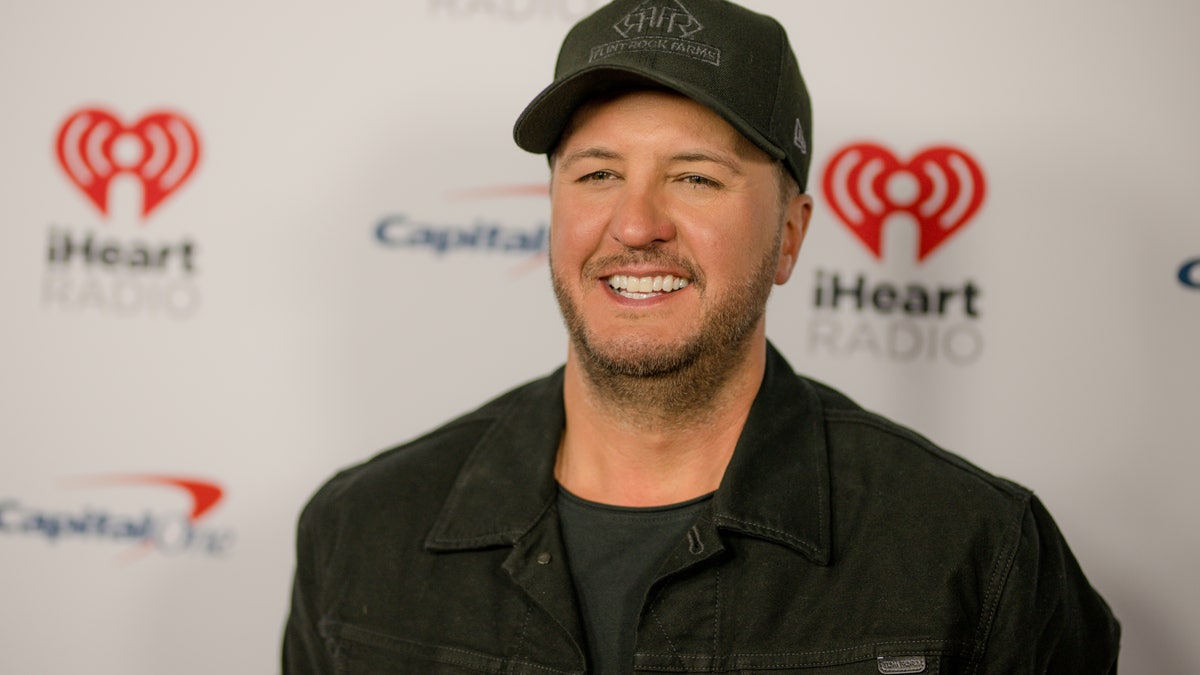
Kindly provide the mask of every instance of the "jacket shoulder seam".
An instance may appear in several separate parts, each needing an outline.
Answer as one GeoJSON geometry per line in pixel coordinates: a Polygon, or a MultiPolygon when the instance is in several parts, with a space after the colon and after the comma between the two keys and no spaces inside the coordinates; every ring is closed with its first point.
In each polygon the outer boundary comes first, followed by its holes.
{"type": "Polygon", "coordinates": [[[975,650],[972,655],[969,673],[976,673],[981,664],[990,636],[990,632],[999,611],[1000,599],[1007,584],[1020,544],[1024,519],[1029,512],[1029,506],[1032,496],[1030,492],[1023,501],[1023,508],[1016,510],[1012,522],[1006,530],[1006,545],[995,561],[988,585],[988,591],[980,610],[979,621],[975,639],[975,650]]]}
{"type": "Polygon", "coordinates": [[[1021,504],[1026,503],[1032,493],[1029,489],[1009,480],[990,473],[966,459],[941,448],[920,433],[865,410],[827,410],[825,415],[827,423],[839,423],[863,425],[908,442],[935,460],[952,467],[986,484],[1021,504]]]}

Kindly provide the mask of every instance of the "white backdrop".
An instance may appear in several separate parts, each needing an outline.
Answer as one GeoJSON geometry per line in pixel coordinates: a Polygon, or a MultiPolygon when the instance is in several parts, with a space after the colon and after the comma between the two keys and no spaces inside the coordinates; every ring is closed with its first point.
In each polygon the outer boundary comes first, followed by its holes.
{"type": "MultiPolygon", "coordinates": [[[[600,0],[440,0],[332,3],[123,1],[0,3],[0,463],[0,670],[6,673],[193,674],[274,672],[290,586],[294,522],[306,498],[330,473],[431,427],[561,362],[565,343],[539,250],[546,225],[545,162],[512,146],[510,126],[523,105],[549,81],[559,41],[569,25],[600,0]],[[60,160],[59,132],[81,110],[86,115],[69,134],[60,160]],[[166,195],[143,215],[146,192],[166,195]]],[[[769,335],[795,365],[989,469],[1033,487],[1052,510],[1085,569],[1124,623],[1123,673],[1200,673],[1197,514],[1200,293],[1200,236],[1191,202],[1200,177],[1200,92],[1195,85],[1200,4],[1170,0],[971,3],[937,0],[831,2],[746,0],[787,26],[815,101],[813,193],[819,207],[796,276],[771,299],[769,335]],[[821,187],[834,154],[869,141],[904,163],[928,147],[953,146],[982,169],[982,201],[952,236],[918,262],[918,231],[901,170],[884,199],[857,203],[887,217],[878,258],[834,212],[852,189],[836,174],[832,196],[821,187]],[[876,308],[868,294],[884,286],[957,292],[944,313],[920,316],[876,308]],[[864,280],[865,306],[830,298],[833,277],[844,289],[864,280]]]]}

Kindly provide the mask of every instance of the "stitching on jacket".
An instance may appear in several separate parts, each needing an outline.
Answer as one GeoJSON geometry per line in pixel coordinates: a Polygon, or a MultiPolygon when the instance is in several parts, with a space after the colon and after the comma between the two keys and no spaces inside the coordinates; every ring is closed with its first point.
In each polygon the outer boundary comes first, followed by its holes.
{"type": "MultiPolygon", "coordinates": [[[[692,655],[652,653],[642,653],[648,657],[668,657],[685,661],[712,661],[707,671],[714,673],[747,672],[763,669],[822,667],[872,661],[876,656],[846,657],[838,654],[883,647],[922,645],[911,653],[937,658],[937,670],[930,671],[930,675],[941,671],[941,660],[947,656],[967,656],[966,649],[957,641],[919,640],[906,640],[869,643],[845,648],[799,652],[781,652],[777,653],[763,652],[733,653],[714,659],[705,655],[692,655]],[[790,657],[798,660],[787,662],[776,662],[769,665],[754,665],[738,662],[744,659],[753,659],[763,657],[790,657]]],[[[685,663],[682,668],[691,668],[685,663]]]]}
{"type": "Polygon", "coordinates": [[[566,671],[521,659],[508,659],[466,649],[392,637],[344,623],[341,628],[351,628],[349,636],[345,630],[338,631],[341,640],[395,652],[409,653],[416,658],[435,663],[449,663],[477,670],[479,659],[509,662],[509,668],[519,666],[526,669],[530,669],[563,675],[577,675],[575,671],[566,671]],[[410,653],[412,647],[428,649],[437,652],[437,656],[425,656],[410,653]]]}
{"type": "MultiPolygon", "coordinates": [[[[956,641],[934,639],[920,639],[868,642],[853,646],[833,649],[790,652],[742,652],[729,654],[726,658],[783,656],[794,657],[833,655],[869,648],[914,645],[927,645],[919,651],[929,654],[962,653],[964,647],[956,641]],[[928,646],[934,643],[944,645],[952,651],[934,646],[928,646]]],[[[669,654],[664,653],[644,652],[648,656],[671,656],[682,659],[707,659],[711,657],[700,655],[681,655],[677,651],[669,654]]]]}
{"type": "Polygon", "coordinates": [[[715,568],[715,581],[713,631],[713,672],[715,672],[717,660],[719,656],[719,633],[721,614],[721,567],[715,568]]]}
{"type": "Polygon", "coordinates": [[[990,631],[999,610],[999,602],[1002,591],[1007,582],[1020,545],[1023,520],[1028,513],[1031,517],[1028,498],[1025,502],[1025,508],[1018,511],[1010,530],[1013,534],[1012,543],[996,561],[988,583],[988,589],[980,610],[980,618],[974,648],[971,655],[972,662],[967,672],[971,675],[977,672],[982,661],[990,635],[990,631]]]}
{"type": "Polygon", "coordinates": [[[526,637],[528,628],[533,610],[533,605],[527,601],[525,615],[514,653],[514,660],[511,662],[506,670],[510,673],[515,673],[516,660],[520,660],[526,643],[526,637]]]}
{"type": "Polygon", "coordinates": [[[771,533],[786,541],[802,548],[815,555],[820,552],[820,547],[809,542],[807,540],[796,537],[788,532],[753,522],[746,521],[725,515],[714,515],[714,521],[721,523],[732,523],[771,533]]]}
{"type": "MultiPolygon", "coordinates": [[[[656,625],[662,634],[668,645],[670,652],[668,655],[674,658],[682,658],[677,648],[666,630],[656,607],[652,606],[650,611],[656,625]]],[[[681,665],[687,666],[681,660],[681,665]]]]}
{"type": "Polygon", "coordinates": [[[924,452],[943,462],[970,474],[994,489],[1010,496],[1026,496],[1030,491],[1011,482],[992,475],[963,458],[952,454],[938,446],[927,438],[911,429],[882,418],[867,411],[825,410],[826,423],[850,423],[868,426],[911,442],[924,452]]]}

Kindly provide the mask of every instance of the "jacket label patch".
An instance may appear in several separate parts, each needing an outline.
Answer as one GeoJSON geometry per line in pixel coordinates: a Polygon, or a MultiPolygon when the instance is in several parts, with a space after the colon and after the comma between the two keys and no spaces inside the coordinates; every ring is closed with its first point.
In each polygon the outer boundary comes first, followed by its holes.
{"type": "Polygon", "coordinates": [[[926,669],[926,660],[924,656],[905,656],[903,657],[878,657],[878,669],[879,673],[888,675],[923,673],[926,669]]]}

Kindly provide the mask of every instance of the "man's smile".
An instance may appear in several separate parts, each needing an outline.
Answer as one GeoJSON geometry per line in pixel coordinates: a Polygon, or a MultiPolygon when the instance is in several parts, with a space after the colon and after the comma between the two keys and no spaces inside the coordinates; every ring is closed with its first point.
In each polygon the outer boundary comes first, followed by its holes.
{"type": "Polygon", "coordinates": [[[608,277],[608,286],[618,294],[627,298],[641,300],[676,291],[688,286],[690,281],[685,278],[672,275],[646,276],[641,277],[617,274],[608,277]]]}

